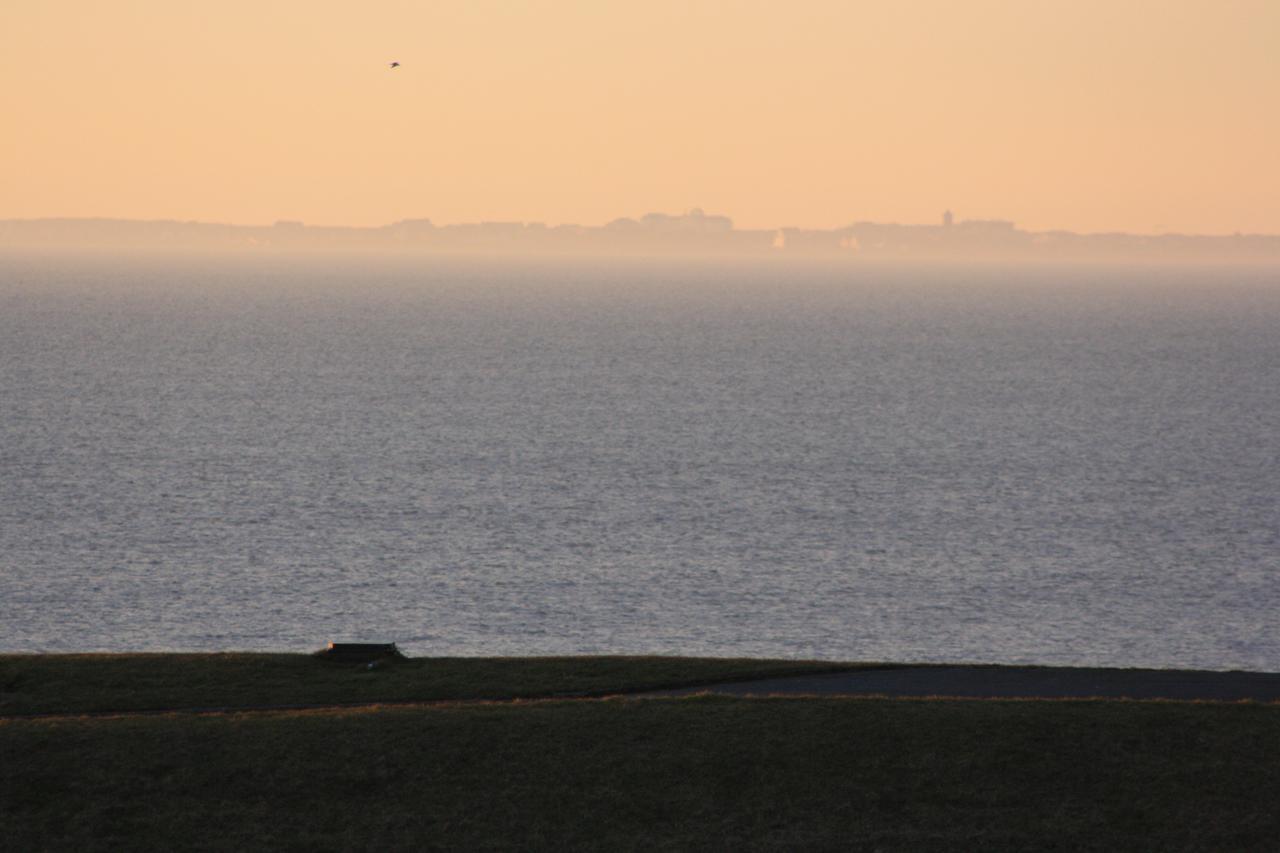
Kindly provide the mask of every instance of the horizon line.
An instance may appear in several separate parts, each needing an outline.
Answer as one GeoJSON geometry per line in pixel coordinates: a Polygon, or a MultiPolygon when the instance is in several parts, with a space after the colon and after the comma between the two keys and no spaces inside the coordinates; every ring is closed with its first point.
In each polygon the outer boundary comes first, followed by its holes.
{"type": "Polygon", "coordinates": [[[603,229],[628,222],[638,225],[649,218],[678,221],[699,219],[727,222],[727,230],[737,232],[833,232],[864,226],[911,228],[952,228],[979,225],[998,225],[1028,234],[1068,234],[1080,236],[1181,237],[1280,237],[1280,232],[1249,231],[1201,232],[1168,230],[1159,232],[1111,230],[1077,231],[1069,228],[1023,229],[1011,220],[990,217],[947,220],[952,211],[947,210],[934,222],[905,222],[858,219],[837,226],[815,227],[784,225],[740,229],[730,216],[722,214],[707,214],[701,208],[693,207],[677,215],[653,211],[636,216],[619,216],[599,224],[566,221],[552,224],[540,220],[488,219],[437,223],[429,216],[408,217],[376,225],[330,224],[283,218],[267,223],[240,222],[171,217],[127,217],[100,215],[60,215],[0,218],[0,223],[78,222],[111,222],[149,224],[167,223],[184,225],[258,229],[281,228],[315,228],[360,231],[377,231],[405,224],[422,224],[441,229],[470,226],[514,226],[552,229],[563,228],[603,229]]]}

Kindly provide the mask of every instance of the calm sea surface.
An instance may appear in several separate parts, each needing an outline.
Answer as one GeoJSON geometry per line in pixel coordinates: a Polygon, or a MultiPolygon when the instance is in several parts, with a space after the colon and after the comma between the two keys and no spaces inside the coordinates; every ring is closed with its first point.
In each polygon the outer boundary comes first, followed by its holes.
{"type": "Polygon", "coordinates": [[[710,655],[1280,669],[1280,272],[1247,268],[872,268],[853,265],[503,262],[425,257],[193,258],[12,255],[0,258],[0,650],[314,649],[331,639],[393,639],[414,654],[672,653],[710,655]]]}

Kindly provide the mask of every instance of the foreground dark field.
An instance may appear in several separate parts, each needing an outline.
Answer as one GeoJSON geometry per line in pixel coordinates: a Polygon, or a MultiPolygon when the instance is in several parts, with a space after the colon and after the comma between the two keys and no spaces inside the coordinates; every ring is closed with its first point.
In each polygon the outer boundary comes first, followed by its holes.
{"type": "MultiPolygon", "coordinates": [[[[6,850],[622,850],[683,849],[1274,850],[1280,833],[1280,704],[1247,703],[694,697],[654,699],[591,699],[206,714],[0,719],[0,848],[6,850]]],[[[411,660],[373,671],[291,655],[0,656],[0,683],[7,713],[78,710],[520,696],[614,690],[829,668],[830,664],[654,658],[411,660]]]]}
{"type": "Polygon", "coordinates": [[[302,850],[519,849],[1215,849],[1273,849],[1280,830],[1274,795],[1280,788],[1280,709],[1273,706],[1182,703],[695,698],[689,699],[581,701],[237,715],[25,720],[0,723],[4,801],[0,829],[7,850],[244,849],[302,850]]]}

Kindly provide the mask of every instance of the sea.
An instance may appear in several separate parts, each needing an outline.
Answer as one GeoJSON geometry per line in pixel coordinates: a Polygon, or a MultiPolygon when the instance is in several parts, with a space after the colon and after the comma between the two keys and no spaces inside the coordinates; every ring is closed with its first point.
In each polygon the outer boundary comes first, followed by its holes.
{"type": "Polygon", "coordinates": [[[496,258],[418,254],[196,255],[11,252],[0,257],[0,652],[227,650],[313,651],[331,640],[392,641],[411,654],[455,656],[625,654],[1280,670],[1280,268],[1238,266],[878,265],[852,261],[496,258]]]}

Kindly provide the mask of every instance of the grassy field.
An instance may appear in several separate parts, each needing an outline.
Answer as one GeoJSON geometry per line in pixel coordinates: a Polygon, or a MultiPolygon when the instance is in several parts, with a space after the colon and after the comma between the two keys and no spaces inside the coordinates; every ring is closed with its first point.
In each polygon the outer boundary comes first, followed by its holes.
{"type": "MultiPolygon", "coordinates": [[[[0,836],[5,850],[655,850],[1080,850],[1275,850],[1280,833],[1280,705],[1105,701],[962,701],[859,699],[697,699],[554,701],[206,715],[0,720],[0,836]]],[[[621,659],[605,659],[612,677],[630,683],[621,659]]]]}
{"type": "Polygon", "coordinates": [[[226,654],[0,655],[0,715],[203,707],[228,707],[542,697],[569,694],[594,694],[853,668],[821,662],[659,657],[461,658],[406,658],[369,670],[364,665],[333,663],[311,655],[230,653],[226,654]]]}

